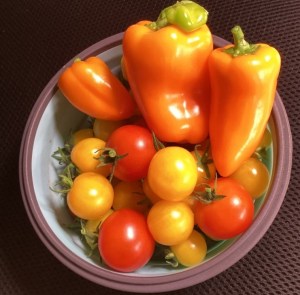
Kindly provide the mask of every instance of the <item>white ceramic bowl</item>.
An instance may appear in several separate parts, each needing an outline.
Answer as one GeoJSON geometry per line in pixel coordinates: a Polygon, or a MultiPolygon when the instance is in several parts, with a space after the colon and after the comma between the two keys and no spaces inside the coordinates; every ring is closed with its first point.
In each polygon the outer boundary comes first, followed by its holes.
{"type": "MultiPolygon", "coordinates": [[[[86,121],[86,117],[72,106],[63,96],[57,87],[57,81],[64,67],[51,80],[39,97],[31,113],[25,128],[20,154],[20,182],[24,204],[29,218],[36,232],[42,241],[55,257],[72,270],[83,277],[101,285],[120,290],[145,293],[169,291],[186,287],[202,282],[220,273],[235,263],[249,251],[257,243],[267,230],[273,221],[283,201],[289,181],[291,168],[292,154],[292,144],[290,128],[284,107],[280,97],[277,92],[274,106],[269,124],[273,139],[273,148],[270,156],[269,167],[272,171],[272,178],[270,187],[265,197],[256,203],[256,216],[252,225],[244,234],[233,240],[218,243],[209,252],[205,261],[197,267],[175,269],[160,267],[154,267],[150,264],[135,273],[121,273],[109,270],[87,255],[84,246],[78,236],[61,224],[69,223],[69,216],[66,211],[63,199],[49,189],[57,180],[57,162],[51,158],[51,154],[59,147],[63,146],[65,137],[69,134],[70,130],[75,130],[84,125],[86,121]]],[[[99,55],[110,67],[116,74],[120,69],[120,60],[122,53],[122,32],[99,42],[82,52],[77,57],[84,59],[90,56],[99,55]]],[[[216,47],[223,46],[228,42],[214,35],[214,43],[216,47]]],[[[70,65],[74,59],[72,59],[66,66],[70,65]]]]}

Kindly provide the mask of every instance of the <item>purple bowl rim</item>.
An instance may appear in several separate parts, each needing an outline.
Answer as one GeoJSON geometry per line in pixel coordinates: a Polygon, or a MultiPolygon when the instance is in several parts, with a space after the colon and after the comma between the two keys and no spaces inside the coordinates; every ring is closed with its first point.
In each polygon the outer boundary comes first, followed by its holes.
{"type": "MultiPolygon", "coordinates": [[[[57,81],[63,69],[71,64],[74,59],[72,59],[56,73],[43,90],[37,100],[28,118],[24,131],[20,150],[19,165],[19,177],[22,197],[25,209],[32,225],[40,239],[54,256],[66,266],[79,275],[95,283],[114,289],[132,292],[151,293],[177,290],[200,283],[217,275],[231,266],[248,253],[259,241],[274,221],[283,201],[289,184],[292,162],[292,137],[288,118],[281,98],[277,91],[272,114],[276,128],[277,146],[279,150],[285,150],[285,153],[279,153],[276,161],[277,165],[277,172],[274,177],[268,200],[263,206],[250,228],[242,235],[227,249],[199,267],[190,268],[183,271],[166,275],[143,275],[135,276],[131,274],[119,273],[94,266],[78,257],[72,252],[58,239],[45,220],[37,202],[34,191],[31,169],[32,149],[36,131],[43,112],[57,89],[57,81]],[[271,201],[276,197],[276,202],[271,201]]],[[[123,32],[99,41],[75,56],[83,59],[95,55],[122,44],[123,32]]],[[[214,44],[218,47],[224,46],[230,42],[213,35],[214,44]]]]}

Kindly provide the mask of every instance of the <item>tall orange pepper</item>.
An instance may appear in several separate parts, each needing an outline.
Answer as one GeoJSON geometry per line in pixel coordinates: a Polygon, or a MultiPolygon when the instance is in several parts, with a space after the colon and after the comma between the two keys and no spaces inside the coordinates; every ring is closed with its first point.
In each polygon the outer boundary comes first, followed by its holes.
{"type": "Polygon", "coordinates": [[[209,99],[209,83],[207,59],[213,48],[212,34],[206,24],[207,18],[207,10],[192,1],[178,1],[177,3],[164,9],[159,16],[156,22],[142,21],[129,27],[126,31],[123,40],[123,64],[128,81],[139,108],[148,125],[160,140],[167,142],[179,142],[198,143],[206,139],[208,135],[209,99]]]}
{"type": "Polygon", "coordinates": [[[245,160],[251,156],[254,152],[261,140],[273,106],[278,77],[280,69],[281,61],[280,55],[276,49],[266,44],[250,44],[245,41],[243,32],[239,26],[235,26],[232,30],[234,41],[234,45],[229,45],[222,48],[218,48],[213,51],[209,59],[209,64],[211,87],[211,107],[209,133],[212,151],[212,156],[217,170],[223,177],[228,176],[234,172],[241,164],[245,160]]]}

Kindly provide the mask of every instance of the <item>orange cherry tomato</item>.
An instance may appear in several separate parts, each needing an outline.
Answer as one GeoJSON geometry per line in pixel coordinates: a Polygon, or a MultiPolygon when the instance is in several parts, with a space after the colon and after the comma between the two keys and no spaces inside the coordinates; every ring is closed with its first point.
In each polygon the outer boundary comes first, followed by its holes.
{"type": "Polygon", "coordinates": [[[256,158],[250,158],[245,160],[242,164],[230,177],[234,179],[244,186],[247,191],[248,191],[254,200],[260,197],[267,191],[270,180],[269,172],[267,168],[261,161],[256,158]]]}
{"type": "Polygon", "coordinates": [[[94,137],[94,134],[92,129],[90,128],[84,128],[86,129],[81,129],[73,133],[71,139],[71,143],[73,146],[75,145],[82,140],[88,138],[94,137]]]}
{"type": "Polygon", "coordinates": [[[99,119],[95,119],[93,126],[93,131],[96,137],[103,140],[103,141],[107,141],[112,132],[118,128],[126,124],[126,120],[112,121],[99,119]]]}
{"type": "Polygon", "coordinates": [[[87,172],[81,174],[75,178],[73,185],[67,195],[67,203],[70,210],[73,214],[80,218],[87,220],[92,220],[101,218],[104,214],[108,212],[112,206],[114,193],[113,188],[111,184],[108,179],[101,175],[93,172],[87,172]]]}
{"type": "Polygon", "coordinates": [[[170,248],[173,253],[180,264],[181,264],[188,267],[194,266],[202,262],[204,259],[206,255],[207,251],[207,245],[204,236],[197,231],[193,230],[190,236],[184,241],[178,244],[171,246],[170,248]]]}
{"type": "Polygon", "coordinates": [[[188,197],[194,190],[197,180],[197,166],[193,157],[189,151],[181,147],[171,146],[160,150],[155,154],[150,163],[147,176],[149,183],[149,185],[153,192],[162,199],[174,201],[180,201],[188,197]]]}
{"type": "Polygon", "coordinates": [[[143,191],[142,184],[140,181],[129,182],[121,181],[114,188],[114,200],[112,205],[114,210],[119,210],[123,208],[127,208],[135,210],[141,213],[147,213],[149,206],[149,202],[143,191]]]}
{"type": "Polygon", "coordinates": [[[106,144],[103,140],[96,138],[86,138],[77,143],[73,148],[71,152],[71,160],[81,172],[93,172],[101,174],[105,176],[109,175],[111,171],[111,165],[99,166],[100,162],[97,158],[100,157],[106,144]]]}
{"type": "Polygon", "coordinates": [[[171,201],[161,200],[153,205],[148,214],[147,221],[149,229],[155,241],[163,245],[167,245],[167,246],[179,244],[185,240],[189,237],[193,229],[194,225],[194,215],[190,207],[184,202],[175,202],[171,201]]]}

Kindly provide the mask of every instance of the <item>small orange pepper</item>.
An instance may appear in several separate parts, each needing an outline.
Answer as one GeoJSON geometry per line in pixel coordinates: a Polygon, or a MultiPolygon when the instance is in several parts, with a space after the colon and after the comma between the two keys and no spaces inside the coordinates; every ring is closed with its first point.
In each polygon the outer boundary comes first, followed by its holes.
{"type": "Polygon", "coordinates": [[[97,57],[90,57],[83,61],[76,59],[72,65],[63,71],[63,72],[59,78],[58,87],[71,104],[84,113],[94,118],[106,120],[120,120],[129,118],[134,114],[136,106],[129,92],[111,71],[104,61],[97,57]]]}
{"type": "Polygon", "coordinates": [[[234,41],[234,45],[229,45],[222,48],[218,48],[213,51],[209,59],[209,64],[211,87],[211,107],[209,133],[211,145],[213,161],[219,174],[225,177],[230,175],[247,159],[254,153],[262,138],[273,106],[281,61],[280,55],[276,49],[266,44],[250,44],[245,41],[243,32],[239,26],[235,26],[232,30],[234,41]]]}

